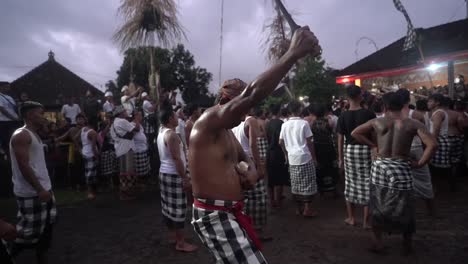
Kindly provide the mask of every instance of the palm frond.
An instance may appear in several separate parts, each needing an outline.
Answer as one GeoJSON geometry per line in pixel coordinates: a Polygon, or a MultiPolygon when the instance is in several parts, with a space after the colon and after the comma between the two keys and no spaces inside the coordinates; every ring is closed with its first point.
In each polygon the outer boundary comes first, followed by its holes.
{"type": "Polygon", "coordinates": [[[267,59],[271,62],[275,62],[284,55],[288,49],[290,44],[290,41],[288,37],[289,32],[286,25],[286,21],[284,17],[277,7],[276,9],[276,14],[274,18],[268,23],[264,25],[263,30],[265,38],[262,44],[262,47],[267,56],[267,59]]]}
{"type": "Polygon", "coordinates": [[[123,50],[137,46],[155,46],[158,42],[164,46],[169,46],[175,40],[182,38],[186,38],[185,32],[179,21],[178,16],[177,6],[174,0],[122,0],[118,13],[123,17],[125,21],[121,27],[114,33],[113,40],[119,44],[123,50]]]}

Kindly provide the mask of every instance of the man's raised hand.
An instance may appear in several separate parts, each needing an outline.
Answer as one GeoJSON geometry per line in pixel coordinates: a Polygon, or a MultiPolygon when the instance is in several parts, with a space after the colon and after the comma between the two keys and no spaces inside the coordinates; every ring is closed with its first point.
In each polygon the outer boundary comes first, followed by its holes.
{"type": "Polygon", "coordinates": [[[297,30],[295,32],[293,36],[289,50],[298,59],[303,57],[309,54],[315,57],[321,54],[321,48],[318,40],[314,34],[310,30],[308,26],[304,26],[297,30]]]}

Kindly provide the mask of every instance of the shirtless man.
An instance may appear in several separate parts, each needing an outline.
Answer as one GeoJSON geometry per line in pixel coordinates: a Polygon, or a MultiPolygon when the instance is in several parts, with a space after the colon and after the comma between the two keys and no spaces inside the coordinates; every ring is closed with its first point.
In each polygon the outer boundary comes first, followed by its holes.
{"type": "MultiPolygon", "coordinates": [[[[430,171],[428,165],[424,165],[423,167],[417,168],[412,168],[413,181],[413,185],[415,196],[423,199],[426,203],[427,208],[429,216],[435,216],[435,212],[434,195],[430,171]]],[[[419,121],[427,127],[426,120],[425,116],[423,112],[409,109],[410,97],[410,92],[406,89],[401,89],[396,92],[402,99],[404,104],[402,111],[404,117],[419,121]]],[[[419,137],[415,136],[413,140],[410,154],[412,159],[419,160],[423,153],[423,145],[419,137]]]]}
{"type": "Polygon", "coordinates": [[[412,250],[412,235],[415,230],[415,209],[413,195],[413,180],[411,168],[424,166],[429,161],[437,146],[436,140],[422,123],[406,117],[402,112],[404,103],[401,97],[395,92],[389,92],[382,97],[387,111],[385,117],[373,119],[355,129],[351,134],[356,140],[373,148],[377,148],[378,157],[373,163],[371,175],[370,196],[370,209],[372,220],[372,226],[374,234],[374,244],[370,251],[377,253],[383,253],[382,232],[403,233],[403,255],[409,255],[412,250]],[[419,160],[412,160],[409,155],[413,139],[417,134],[426,147],[423,154],[419,160]],[[375,133],[377,138],[377,145],[373,142],[371,133],[375,133]]]}
{"type": "Polygon", "coordinates": [[[247,114],[249,110],[268,96],[297,61],[308,54],[315,56],[319,54],[320,49],[318,41],[308,27],[303,27],[295,32],[289,49],[277,64],[261,75],[249,85],[237,79],[228,81],[221,87],[218,99],[219,104],[205,111],[194,125],[190,138],[189,165],[192,178],[192,186],[195,199],[193,210],[193,225],[200,238],[211,251],[219,263],[267,263],[260,250],[260,245],[251,226],[246,221],[242,212],[243,191],[252,187],[256,184],[258,177],[254,164],[244,152],[242,148],[230,130],[241,122],[241,118],[247,114]]]}
{"type": "Polygon", "coordinates": [[[190,134],[194,124],[197,121],[201,114],[199,106],[195,104],[191,104],[193,105],[188,105],[186,108],[186,114],[188,117],[188,119],[185,124],[185,133],[187,148],[189,147],[190,134]]]}
{"type": "Polygon", "coordinates": [[[464,141],[464,132],[465,118],[464,114],[453,110],[451,110],[452,100],[445,96],[444,101],[442,108],[447,112],[448,116],[448,138],[450,146],[450,150],[449,157],[450,155],[451,171],[451,176],[449,179],[450,189],[455,192],[457,185],[456,180],[457,176],[461,169],[461,163],[463,155],[464,141]]]}

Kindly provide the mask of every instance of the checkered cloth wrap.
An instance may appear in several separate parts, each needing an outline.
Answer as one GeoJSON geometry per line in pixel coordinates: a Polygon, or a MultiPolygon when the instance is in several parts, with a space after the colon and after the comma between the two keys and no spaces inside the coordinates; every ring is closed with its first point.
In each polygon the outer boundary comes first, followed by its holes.
{"type": "Polygon", "coordinates": [[[145,134],[151,134],[155,133],[155,129],[154,126],[151,122],[152,119],[148,116],[143,119],[143,130],[145,134]]]}
{"type": "Polygon", "coordinates": [[[45,229],[48,224],[53,224],[56,222],[57,212],[54,194],[52,192],[52,199],[46,203],[41,202],[38,197],[30,197],[26,198],[22,197],[16,197],[18,209],[17,217],[18,221],[16,226],[17,232],[17,237],[14,243],[23,244],[34,244],[38,242],[45,229]]]}
{"type": "Polygon", "coordinates": [[[462,160],[464,148],[464,135],[458,135],[456,136],[450,136],[448,137],[450,144],[450,158],[451,164],[457,164],[461,162],[462,160]]]}
{"type": "Polygon", "coordinates": [[[372,226],[382,231],[400,233],[413,233],[415,230],[415,210],[412,174],[409,161],[400,159],[379,158],[374,161],[372,166],[370,192],[370,209],[372,226]]]}
{"type": "Polygon", "coordinates": [[[315,167],[311,161],[307,163],[302,165],[289,165],[291,184],[291,191],[297,200],[311,201],[313,195],[317,194],[317,188],[315,167]]]}
{"type": "Polygon", "coordinates": [[[450,142],[448,136],[443,135],[439,135],[437,139],[438,144],[438,148],[432,158],[431,162],[432,166],[439,168],[449,168],[451,167],[450,146],[450,142]]]}
{"type": "Polygon", "coordinates": [[[245,205],[245,214],[252,218],[254,227],[259,228],[263,227],[267,222],[267,193],[265,185],[265,179],[260,179],[256,184],[253,189],[244,192],[244,196],[246,200],[245,205]]]}
{"type": "Polygon", "coordinates": [[[150,163],[148,154],[147,150],[143,152],[138,152],[140,153],[135,152],[134,157],[134,166],[135,172],[138,177],[144,177],[149,175],[150,169],[150,163]]]}
{"type": "Polygon", "coordinates": [[[382,158],[380,157],[373,162],[371,172],[371,181],[373,185],[385,187],[392,189],[403,190],[413,190],[413,179],[410,164],[410,162],[406,160],[398,159],[382,158]]]}
{"type": "Polygon", "coordinates": [[[111,150],[109,150],[101,153],[100,160],[100,171],[101,175],[108,175],[116,173],[120,172],[119,171],[119,166],[117,158],[116,159],[115,151],[111,150]]]}
{"type": "Polygon", "coordinates": [[[346,201],[355,204],[364,205],[368,205],[369,201],[369,188],[371,167],[372,163],[371,156],[371,149],[366,145],[346,145],[345,148],[344,158],[345,176],[345,189],[344,193],[346,201]]]}
{"type": "Polygon", "coordinates": [[[97,180],[98,163],[99,165],[98,160],[96,157],[83,157],[85,170],[85,177],[87,185],[96,184],[98,179],[97,180]]]}
{"type": "Polygon", "coordinates": [[[265,161],[267,156],[268,150],[268,142],[266,139],[266,138],[261,137],[257,137],[257,146],[259,151],[260,159],[264,161],[265,161]]]}
{"type": "MultiPolygon", "coordinates": [[[[217,211],[207,210],[194,206],[192,224],[196,232],[203,243],[211,252],[214,256],[217,264],[243,264],[247,263],[252,264],[262,264],[267,262],[262,254],[256,247],[236,220],[235,216],[231,213],[224,211],[217,211]]],[[[237,204],[234,201],[208,200],[196,198],[201,202],[210,205],[220,206],[229,208],[237,204]]]]}
{"type": "Polygon", "coordinates": [[[185,222],[186,215],[187,203],[186,194],[183,189],[183,181],[181,177],[177,175],[171,174],[159,173],[160,186],[161,202],[162,214],[166,217],[173,221],[178,223],[185,222]]]}

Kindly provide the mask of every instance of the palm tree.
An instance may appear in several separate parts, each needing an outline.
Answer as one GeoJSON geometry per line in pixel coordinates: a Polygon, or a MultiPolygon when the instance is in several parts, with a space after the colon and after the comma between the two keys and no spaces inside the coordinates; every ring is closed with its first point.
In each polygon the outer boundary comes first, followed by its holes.
{"type": "Polygon", "coordinates": [[[150,93],[153,98],[158,102],[160,97],[159,71],[156,67],[154,59],[154,52],[153,47],[159,44],[167,47],[176,39],[185,38],[185,32],[178,19],[177,5],[174,0],[122,0],[119,8],[118,13],[124,17],[125,21],[123,25],[116,31],[113,37],[114,41],[120,44],[122,51],[132,47],[145,46],[150,50],[150,60],[151,67],[149,79],[150,93]]]}

